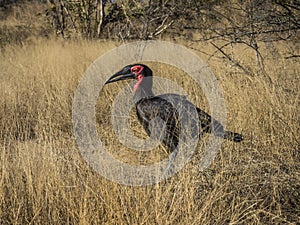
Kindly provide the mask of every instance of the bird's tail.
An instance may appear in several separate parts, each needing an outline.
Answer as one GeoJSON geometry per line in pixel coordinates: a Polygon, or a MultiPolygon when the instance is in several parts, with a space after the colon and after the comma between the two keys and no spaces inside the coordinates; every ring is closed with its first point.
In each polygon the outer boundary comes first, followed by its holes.
{"type": "Polygon", "coordinates": [[[243,136],[241,134],[232,132],[230,131],[225,131],[224,134],[223,138],[226,139],[236,142],[241,142],[243,140],[243,136]]]}

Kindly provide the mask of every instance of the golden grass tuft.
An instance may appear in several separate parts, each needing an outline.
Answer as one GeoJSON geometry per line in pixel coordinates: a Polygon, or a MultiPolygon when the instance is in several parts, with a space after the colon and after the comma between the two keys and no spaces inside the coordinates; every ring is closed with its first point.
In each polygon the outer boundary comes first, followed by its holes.
{"type": "MultiPolygon", "coordinates": [[[[234,66],[220,58],[212,58],[208,62],[222,88],[226,103],[228,116],[227,129],[243,133],[245,140],[240,144],[224,141],[217,157],[212,165],[203,172],[199,172],[197,165],[201,159],[201,149],[205,145],[205,141],[199,142],[199,150],[191,161],[178,174],[156,185],[139,187],[124,186],[105,179],[89,168],[81,156],[74,140],[72,128],[72,101],[74,92],[84,71],[99,56],[116,46],[115,42],[105,42],[38,40],[31,44],[26,44],[22,47],[13,45],[6,46],[0,57],[1,76],[0,83],[1,98],[0,103],[0,224],[247,224],[298,224],[300,219],[299,92],[299,59],[284,59],[287,47],[280,43],[274,47],[277,53],[266,47],[262,50],[265,61],[265,70],[271,79],[257,69],[255,56],[240,46],[234,46],[230,49],[236,58],[255,72],[255,76],[246,75],[234,66]]],[[[97,120],[103,130],[98,132],[100,137],[113,154],[128,162],[147,162],[144,154],[138,155],[119,144],[111,128],[109,113],[111,101],[123,84],[105,87],[99,98],[96,108],[97,120]]],[[[205,98],[196,85],[185,76],[174,76],[179,70],[159,64],[152,63],[155,74],[160,74],[176,82],[189,93],[191,99],[197,106],[209,110],[205,98]]],[[[215,51],[208,45],[197,44],[193,46],[209,53],[215,51]]],[[[164,153],[157,151],[151,157],[155,160],[165,157],[164,153]]],[[[208,59],[205,55],[199,54],[204,60],[208,59]]],[[[138,131],[140,126],[132,126],[138,131]]],[[[137,124],[133,116],[132,123],[137,124]]]]}

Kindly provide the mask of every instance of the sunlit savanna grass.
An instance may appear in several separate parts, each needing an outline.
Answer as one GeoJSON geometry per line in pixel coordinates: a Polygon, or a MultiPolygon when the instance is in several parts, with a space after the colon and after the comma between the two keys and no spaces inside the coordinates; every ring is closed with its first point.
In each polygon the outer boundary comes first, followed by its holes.
{"type": "MultiPolygon", "coordinates": [[[[72,126],[72,101],[74,92],[85,70],[98,57],[117,45],[111,42],[99,42],[43,40],[21,46],[6,46],[0,57],[1,76],[0,123],[0,218],[1,224],[207,224],[298,224],[300,215],[299,94],[299,59],[284,59],[290,45],[277,44],[272,50],[262,45],[262,52],[265,59],[265,72],[259,71],[254,53],[240,46],[232,46],[231,51],[235,58],[254,71],[254,76],[248,75],[221,58],[213,57],[207,62],[218,79],[218,84],[222,87],[227,109],[227,129],[244,134],[244,139],[242,143],[223,142],[220,151],[213,164],[203,172],[198,171],[198,164],[201,159],[201,148],[205,148],[205,139],[199,143],[199,149],[192,160],[179,173],[167,180],[155,185],[139,187],[124,186],[107,180],[91,170],[81,156],[74,140],[72,126]]],[[[127,82],[106,86],[99,97],[96,107],[97,122],[99,126],[99,136],[113,155],[127,162],[138,162],[147,163],[166,157],[161,147],[153,153],[141,154],[127,149],[118,142],[110,123],[110,111],[112,102],[119,89],[127,85],[127,82]]],[[[192,101],[202,109],[209,110],[204,94],[186,74],[167,65],[151,63],[154,73],[172,80],[185,89],[192,101]]],[[[137,135],[145,136],[133,114],[130,120],[137,135]]],[[[208,45],[195,44],[193,47],[212,54],[215,50],[208,45]]],[[[208,56],[198,53],[204,61],[208,60],[208,56]]]]}

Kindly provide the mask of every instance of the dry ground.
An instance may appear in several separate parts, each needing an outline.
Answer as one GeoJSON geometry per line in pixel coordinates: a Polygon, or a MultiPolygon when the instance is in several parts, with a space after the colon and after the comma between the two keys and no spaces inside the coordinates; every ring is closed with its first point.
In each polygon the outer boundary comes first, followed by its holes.
{"type": "MultiPolygon", "coordinates": [[[[118,44],[110,42],[93,42],[79,41],[67,42],[56,40],[38,40],[31,44],[17,45],[8,45],[2,49],[0,63],[1,70],[0,89],[1,94],[0,103],[0,218],[1,224],[298,224],[300,220],[300,181],[299,124],[299,93],[300,81],[299,60],[283,58],[294,45],[281,43],[272,47],[261,45],[265,63],[265,72],[260,71],[254,54],[241,46],[233,46],[227,49],[236,59],[254,71],[254,77],[246,74],[222,58],[214,57],[207,62],[215,74],[222,89],[226,103],[228,116],[227,129],[243,133],[245,140],[241,143],[223,142],[218,155],[213,164],[203,172],[199,172],[197,165],[201,157],[201,149],[205,144],[206,137],[200,142],[198,151],[192,160],[179,173],[167,180],[153,186],[133,187],[121,185],[103,178],[89,168],[82,158],[73,137],[71,112],[73,94],[83,73],[95,59],[118,44]]],[[[111,128],[108,115],[113,98],[120,88],[128,84],[124,83],[107,86],[100,95],[96,108],[97,122],[102,128],[99,132],[100,139],[108,145],[112,153],[126,162],[141,162],[148,163],[166,156],[164,152],[158,150],[153,153],[151,160],[143,154],[137,154],[123,147],[117,140],[111,128]]],[[[165,65],[151,63],[155,73],[173,80],[188,92],[191,99],[198,106],[209,111],[205,97],[192,80],[176,69],[165,65]]],[[[209,45],[194,44],[190,46],[211,53],[215,50],[209,45]]],[[[140,129],[133,116],[131,122],[136,131],[140,129]]],[[[204,60],[208,60],[207,56],[196,51],[204,60]]]]}

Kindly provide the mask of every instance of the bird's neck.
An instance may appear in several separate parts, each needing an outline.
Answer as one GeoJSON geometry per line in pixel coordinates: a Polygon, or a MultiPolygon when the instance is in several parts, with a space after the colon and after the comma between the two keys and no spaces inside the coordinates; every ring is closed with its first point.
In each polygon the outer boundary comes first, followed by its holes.
{"type": "Polygon", "coordinates": [[[149,97],[154,96],[153,92],[152,91],[152,77],[144,77],[143,79],[139,80],[138,81],[135,85],[134,88],[134,94],[133,99],[134,103],[136,103],[142,99],[148,98],[149,97]]]}

